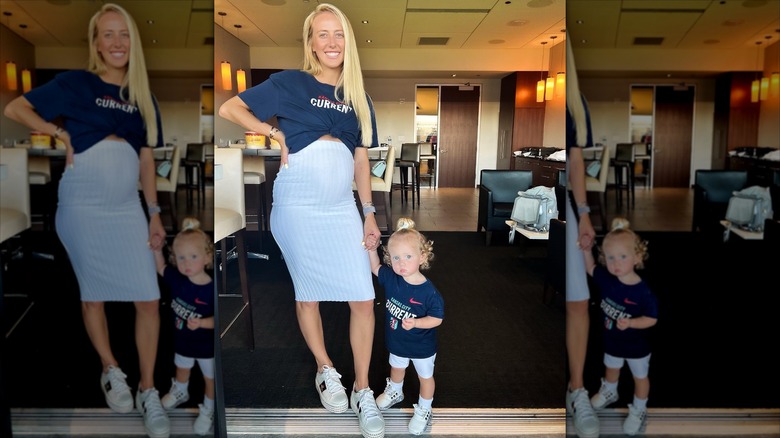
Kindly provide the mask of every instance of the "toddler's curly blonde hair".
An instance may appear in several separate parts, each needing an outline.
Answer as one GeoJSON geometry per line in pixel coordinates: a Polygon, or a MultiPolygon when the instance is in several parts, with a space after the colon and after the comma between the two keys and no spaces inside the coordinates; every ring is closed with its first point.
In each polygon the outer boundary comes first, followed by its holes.
{"type": "Polygon", "coordinates": [[[420,266],[420,270],[425,270],[430,269],[430,262],[434,259],[433,246],[433,241],[427,239],[424,235],[414,228],[416,223],[410,218],[406,217],[402,217],[397,221],[396,230],[392,234],[388,240],[388,245],[383,247],[384,254],[383,259],[384,263],[391,267],[392,264],[391,257],[387,247],[392,240],[405,238],[410,239],[418,243],[423,262],[420,266]]]}

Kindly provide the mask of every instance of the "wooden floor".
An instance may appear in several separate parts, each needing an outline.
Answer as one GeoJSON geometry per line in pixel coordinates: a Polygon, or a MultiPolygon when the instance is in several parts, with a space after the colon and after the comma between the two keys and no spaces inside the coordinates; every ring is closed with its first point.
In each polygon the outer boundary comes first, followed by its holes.
{"type": "MultiPolygon", "coordinates": [[[[608,222],[619,215],[627,218],[635,231],[687,231],[691,229],[693,194],[692,188],[652,188],[637,187],[635,191],[636,198],[634,207],[629,207],[624,199],[622,205],[617,206],[615,189],[610,187],[607,191],[607,216],[608,222]]],[[[412,208],[411,199],[406,203],[401,203],[401,193],[397,191],[393,192],[392,207],[392,220],[396,221],[401,216],[411,217],[415,222],[418,229],[424,231],[477,231],[478,190],[469,188],[441,188],[435,189],[421,188],[420,207],[412,208]]],[[[600,220],[598,214],[594,213],[592,219],[599,234],[600,220]]]]}

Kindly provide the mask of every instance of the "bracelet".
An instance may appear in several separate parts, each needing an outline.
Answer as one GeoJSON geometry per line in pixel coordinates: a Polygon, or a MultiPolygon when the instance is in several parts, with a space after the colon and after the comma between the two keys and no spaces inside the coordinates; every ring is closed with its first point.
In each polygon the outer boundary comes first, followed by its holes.
{"type": "Polygon", "coordinates": [[[154,214],[160,214],[161,212],[161,208],[159,205],[155,204],[150,204],[148,207],[148,212],[149,216],[152,216],[154,214]]]}
{"type": "Polygon", "coordinates": [[[583,204],[577,206],[577,211],[579,215],[585,214],[589,214],[590,212],[591,211],[589,206],[585,204],[583,204]]]}
{"type": "Polygon", "coordinates": [[[376,213],[376,208],[372,205],[370,206],[364,206],[363,209],[363,215],[365,216],[369,213],[376,213]]]}
{"type": "Polygon", "coordinates": [[[274,134],[280,131],[279,130],[279,129],[275,127],[272,127],[269,133],[269,139],[274,139],[274,134]]]}
{"type": "Polygon", "coordinates": [[[57,139],[58,139],[61,134],[62,134],[63,130],[62,128],[58,126],[55,131],[53,135],[54,138],[57,139]]]}

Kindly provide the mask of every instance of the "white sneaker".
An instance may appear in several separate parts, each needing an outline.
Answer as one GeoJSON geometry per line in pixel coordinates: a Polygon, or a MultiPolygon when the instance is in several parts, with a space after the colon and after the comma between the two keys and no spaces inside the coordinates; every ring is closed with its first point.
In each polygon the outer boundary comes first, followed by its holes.
{"type": "Polygon", "coordinates": [[[432,414],[431,410],[421,407],[414,403],[414,414],[412,418],[409,423],[408,428],[409,433],[414,435],[418,435],[422,434],[431,423],[432,419],[432,414]]]}
{"type": "Polygon", "coordinates": [[[376,400],[376,403],[379,409],[383,411],[396,404],[404,400],[404,395],[402,391],[398,391],[394,390],[391,384],[391,380],[388,378],[386,378],[386,386],[383,393],[378,396],[376,400]]]}
{"type": "Polygon", "coordinates": [[[568,413],[573,417],[575,430],[579,438],[595,438],[599,436],[600,427],[598,418],[595,413],[589,399],[587,390],[581,388],[575,391],[566,391],[566,408],[568,413]]]}
{"type": "Polygon", "coordinates": [[[357,392],[352,391],[350,398],[353,411],[358,415],[360,429],[364,438],[383,438],[385,430],[385,422],[378,408],[372,392],[369,388],[365,388],[357,392]]]}
{"type": "Polygon", "coordinates": [[[335,413],[340,413],[345,412],[348,408],[348,399],[344,388],[340,381],[341,375],[336,372],[336,369],[328,366],[323,366],[323,373],[316,373],[315,380],[315,384],[323,406],[329,411],[335,413]]]}
{"type": "Polygon", "coordinates": [[[107,372],[101,374],[101,387],[108,405],[113,411],[120,413],[130,413],[133,409],[133,398],[130,389],[125,380],[127,376],[123,373],[119,367],[109,366],[107,372]]]}
{"type": "Polygon", "coordinates": [[[189,400],[189,395],[187,391],[182,391],[176,384],[175,379],[172,379],[172,384],[170,389],[168,393],[163,396],[161,400],[162,406],[167,410],[172,410],[189,400]]]}
{"type": "Polygon", "coordinates": [[[158,391],[153,387],[142,392],[139,390],[136,395],[136,407],[143,417],[146,433],[152,438],[168,438],[170,434],[170,421],[162,406],[158,391]]]}
{"type": "Polygon", "coordinates": [[[214,419],[214,410],[207,408],[204,404],[199,404],[199,414],[197,418],[194,423],[193,428],[195,433],[202,436],[211,433],[214,419]]]}
{"type": "Polygon", "coordinates": [[[618,400],[618,394],[615,390],[607,388],[605,379],[603,377],[601,380],[601,386],[598,393],[594,395],[591,399],[591,404],[594,410],[598,411],[615,402],[618,400]]]}
{"type": "Polygon", "coordinates": [[[646,420],[647,410],[645,409],[641,409],[634,407],[631,403],[628,406],[629,413],[623,425],[623,430],[625,434],[631,436],[636,435],[643,426],[646,420]]]}

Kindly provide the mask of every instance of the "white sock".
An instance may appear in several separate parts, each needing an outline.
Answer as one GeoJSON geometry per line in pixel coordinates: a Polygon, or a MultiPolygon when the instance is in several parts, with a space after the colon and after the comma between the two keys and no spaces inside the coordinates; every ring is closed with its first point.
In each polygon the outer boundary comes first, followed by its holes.
{"type": "Polygon", "coordinates": [[[422,408],[424,408],[430,410],[432,409],[432,402],[433,398],[429,399],[425,399],[421,396],[419,396],[418,401],[418,406],[422,408]]]}
{"type": "Polygon", "coordinates": [[[183,383],[178,381],[179,380],[174,380],[174,384],[178,390],[179,390],[185,393],[188,393],[188,389],[189,381],[183,383]]]}
{"type": "Polygon", "coordinates": [[[391,388],[396,391],[398,392],[402,392],[404,382],[403,380],[399,383],[393,382],[391,378],[390,382],[391,388]]]}
{"type": "Polygon", "coordinates": [[[605,379],[604,381],[604,385],[606,389],[611,390],[614,392],[617,392],[618,383],[620,383],[618,381],[614,382],[610,382],[605,379]]]}
{"type": "Polygon", "coordinates": [[[214,404],[215,404],[214,400],[209,398],[206,396],[204,396],[203,403],[204,407],[211,409],[209,410],[214,410],[214,404]]]}
{"type": "Polygon", "coordinates": [[[645,410],[646,408],[647,403],[647,399],[640,399],[635,396],[634,395],[633,402],[633,406],[641,410],[645,410]]]}

